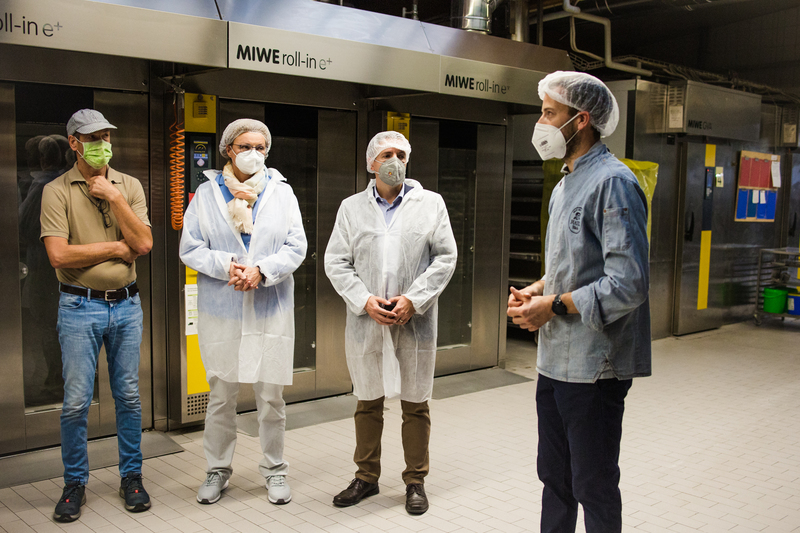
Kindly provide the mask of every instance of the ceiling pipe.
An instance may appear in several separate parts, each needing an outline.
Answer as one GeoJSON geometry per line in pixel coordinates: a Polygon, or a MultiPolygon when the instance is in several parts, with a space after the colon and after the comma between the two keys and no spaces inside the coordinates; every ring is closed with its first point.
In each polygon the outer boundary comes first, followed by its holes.
{"type": "Polygon", "coordinates": [[[411,10],[407,10],[405,6],[402,9],[402,17],[405,18],[409,17],[414,20],[419,20],[418,0],[414,0],[413,5],[411,10]]]}
{"type": "Polygon", "coordinates": [[[564,12],[571,13],[580,13],[581,9],[576,6],[573,6],[570,1],[571,0],[563,0],[563,4],[562,8],[564,12]]]}
{"type": "Polygon", "coordinates": [[[611,37],[611,23],[609,19],[581,12],[568,12],[564,11],[545,15],[540,19],[544,22],[566,18],[576,18],[603,25],[604,29],[604,56],[601,57],[576,48],[576,31],[573,20],[570,21],[570,42],[572,50],[578,53],[587,55],[596,59],[602,60],[607,68],[644,76],[652,76],[652,72],[649,70],[638,68],[620,63],[614,61],[612,56],[611,37]]]}
{"type": "Polygon", "coordinates": [[[537,41],[538,45],[543,46],[544,40],[544,19],[544,9],[543,0],[538,0],[538,13],[536,21],[537,27],[537,41]]]}

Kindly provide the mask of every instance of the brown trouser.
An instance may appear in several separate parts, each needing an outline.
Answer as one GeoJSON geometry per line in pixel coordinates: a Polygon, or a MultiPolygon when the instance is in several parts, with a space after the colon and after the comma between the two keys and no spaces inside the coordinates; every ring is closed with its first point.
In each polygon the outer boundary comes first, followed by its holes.
{"type": "MultiPolygon", "coordinates": [[[[402,474],[402,479],[407,485],[411,483],[422,483],[429,470],[429,456],[428,449],[431,423],[428,402],[414,403],[401,400],[402,416],[401,432],[406,468],[402,474]]],[[[354,415],[356,435],[356,446],[354,461],[358,467],[355,477],[371,483],[376,483],[380,477],[381,469],[380,463],[383,420],[384,397],[369,401],[359,401],[354,415]]]]}

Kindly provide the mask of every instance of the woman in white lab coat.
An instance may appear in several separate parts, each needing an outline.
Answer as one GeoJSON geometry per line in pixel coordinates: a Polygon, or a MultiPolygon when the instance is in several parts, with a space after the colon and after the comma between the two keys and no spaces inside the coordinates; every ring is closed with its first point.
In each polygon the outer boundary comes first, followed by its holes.
{"type": "Polygon", "coordinates": [[[286,479],[288,464],[283,458],[285,423],[285,403],[282,396],[284,386],[292,383],[294,337],[293,273],[305,259],[307,244],[298,203],[291,188],[280,173],[264,164],[271,145],[271,133],[261,121],[241,118],[228,125],[222,136],[219,149],[223,157],[229,160],[222,171],[210,170],[204,173],[209,180],[199,187],[186,212],[180,247],[180,259],[198,273],[198,330],[201,355],[210,389],[204,435],[204,450],[208,463],[207,478],[198,491],[197,502],[208,504],[216,502],[228,484],[236,441],[236,408],[239,383],[252,383],[258,408],[259,432],[263,456],[258,469],[266,479],[269,501],[278,504],[288,503],[292,496],[286,479]]]}

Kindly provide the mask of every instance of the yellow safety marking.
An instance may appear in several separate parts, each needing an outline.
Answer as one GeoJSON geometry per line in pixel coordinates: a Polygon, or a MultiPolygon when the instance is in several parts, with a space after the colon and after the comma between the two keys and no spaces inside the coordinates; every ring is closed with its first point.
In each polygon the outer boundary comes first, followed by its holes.
{"type": "Polygon", "coordinates": [[[710,144],[706,144],[705,163],[705,167],[716,167],[715,160],[716,162],[716,145],[710,144]]]}
{"type": "Polygon", "coordinates": [[[198,339],[198,335],[191,335],[186,337],[187,375],[187,395],[191,395],[210,391],[210,387],[206,379],[206,373],[201,359],[198,339]]]}
{"type": "Polygon", "coordinates": [[[185,284],[189,285],[192,284],[197,284],[197,271],[194,270],[187,266],[185,269],[185,284]]]}
{"type": "Polygon", "coordinates": [[[699,265],[699,276],[697,310],[707,309],[708,305],[708,294],[710,271],[711,231],[702,231],[701,234],[700,260],[699,265]]]}
{"type": "MultiPolygon", "coordinates": [[[[198,335],[186,335],[186,355],[187,361],[186,365],[187,377],[187,394],[191,395],[210,391],[210,387],[206,379],[206,373],[201,358],[199,346],[198,335]]],[[[185,273],[185,281],[186,285],[192,285],[197,283],[197,271],[186,266],[185,273]]]]}

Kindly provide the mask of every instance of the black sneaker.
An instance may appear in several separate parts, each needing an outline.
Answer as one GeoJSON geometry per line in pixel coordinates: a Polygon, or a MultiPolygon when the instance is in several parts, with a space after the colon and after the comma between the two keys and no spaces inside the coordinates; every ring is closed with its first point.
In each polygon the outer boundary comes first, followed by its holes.
{"type": "Polygon", "coordinates": [[[125,509],[131,512],[141,512],[150,508],[151,504],[149,496],[143,486],[141,474],[135,473],[130,473],[121,479],[121,485],[119,490],[119,494],[125,501],[125,509]]]}
{"type": "Polygon", "coordinates": [[[66,485],[63,490],[62,495],[55,508],[54,519],[60,522],[70,522],[74,521],[80,517],[81,513],[80,507],[86,502],[85,485],[66,485]]]}

